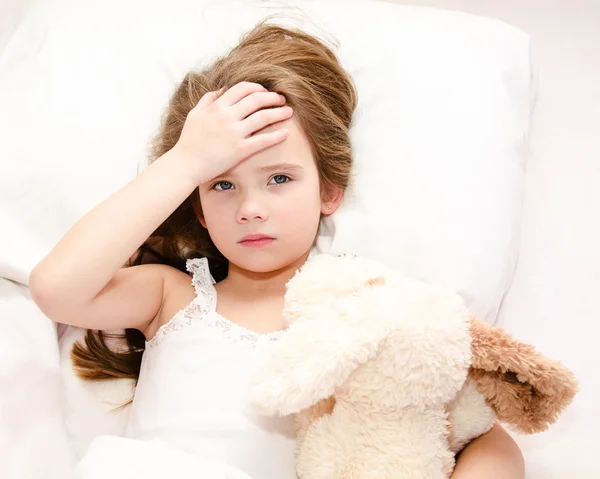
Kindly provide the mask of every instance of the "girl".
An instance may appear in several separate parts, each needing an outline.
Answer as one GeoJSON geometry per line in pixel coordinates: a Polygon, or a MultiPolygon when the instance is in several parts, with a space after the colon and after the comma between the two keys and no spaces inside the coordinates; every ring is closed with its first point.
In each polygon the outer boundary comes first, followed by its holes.
{"type": "MultiPolygon", "coordinates": [[[[262,418],[253,413],[245,402],[244,387],[271,341],[283,335],[281,313],[286,283],[307,259],[316,238],[321,216],[336,212],[348,183],[352,160],[349,131],[358,96],[352,82],[327,45],[306,33],[261,22],[241,39],[239,45],[204,71],[189,73],[173,95],[152,151],[151,164],[142,174],[80,219],[31,273],[30,286],[34,301],[51,320],[88,329],[85,346],[76,345],[72,356],[79,374],[86,379],[131,378],[137,381],[126,438],[100,437],[92,445],[77,469],[84,477],[159,477],[241,477],[286,479],[294,477],[294,436],[290,418],[262,418]],[[126,329],[126,350],[110,350],[102,330],[126,329]]],[[[454,477],[522,477],[521,454],[507,434],[498,426],[463,450],[454,477]]]]}

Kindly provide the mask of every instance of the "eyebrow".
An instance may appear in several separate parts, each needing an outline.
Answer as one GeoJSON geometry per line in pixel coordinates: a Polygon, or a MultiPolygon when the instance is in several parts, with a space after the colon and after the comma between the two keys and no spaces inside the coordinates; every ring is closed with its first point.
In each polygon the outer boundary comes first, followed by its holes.
{"type": "Polygon", "coordinates": [[[264,172],[283,171],[293,171],[302,170],[303,168],[301,165],[289,163],[279,163],[277,164],[271,165],[260,168],[260,171],[264,172]]]}

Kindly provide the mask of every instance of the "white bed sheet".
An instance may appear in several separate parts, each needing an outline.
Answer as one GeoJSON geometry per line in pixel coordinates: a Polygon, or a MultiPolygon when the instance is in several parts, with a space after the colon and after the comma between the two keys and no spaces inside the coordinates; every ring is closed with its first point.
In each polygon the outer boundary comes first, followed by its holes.
{"type": "Polygon", "coordinates": [[[76,461],[64,422],[64,391],[59,362],[59,353],[55,325],[42,315],[31,299],[28,288],[0,277],[0,392],[0,477],[4,479],[68,479],[76,461]],[[31,355],[33,349],[37,354],[31,355]]]}
{"type": "MultiPolygon", "coordinates": [[[[32,301],[27,287],[19,284],[0,277],[0,477],[4,479],[68,479],[76,461],[64,420],[64,390],[59,361],[58,344],[53,340],[56,335],[56,326],[41,314],[32,301]],[[37,350],[35,355],[27,354],[33,349],[37,350]]],[[[5,47],[26,11],[30,0],[0,0],[0,53],[5,47]]],[[[0,162],[8,159],[0,157],[0,162]]]]}

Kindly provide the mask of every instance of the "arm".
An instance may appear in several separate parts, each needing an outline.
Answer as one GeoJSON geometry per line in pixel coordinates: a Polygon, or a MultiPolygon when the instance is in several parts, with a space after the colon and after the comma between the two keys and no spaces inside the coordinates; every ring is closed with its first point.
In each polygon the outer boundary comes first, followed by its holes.
{"type": "Polygon", "coordinates": [[[50,287],[54,290],[68,292],[69,300],[86,302],[92,299],[109,281],[135,251],[150,235],[192,192],[196,186],[183,168],[179,167],[177,155],[171,150],[148,167],[144,172],[94,208],[77,222],[51,251],[33,270],[30,278],[33,288],[41,283],[50,287]]]}
{"type": "Polygon", "coordinates": [[[183,159],[175,150],[171,150],[153,163],[141,174],[81,218],[42,261],[36,265],[30,276],[30,288],[34,301],[47,316],[56,321],[88,328],[107,329],[126,327],[141,328],[152,319],[161,306],[165,265],[146,265],[120,270],[124,263],[151,234],[194,190],[197,185],[183,159]]]}
{"type": "Polygon", "coordinates": [[[524,479],[525,473],[524,458],[518,446],[512,438],[497,421],[490,431],[480,436],[467,445],[458,456],[457,464],[451,477],[453,479],[524,479]]]}

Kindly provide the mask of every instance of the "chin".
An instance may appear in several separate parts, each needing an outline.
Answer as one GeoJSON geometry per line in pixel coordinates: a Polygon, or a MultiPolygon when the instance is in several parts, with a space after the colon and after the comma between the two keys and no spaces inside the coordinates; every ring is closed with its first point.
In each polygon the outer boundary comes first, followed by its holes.
{"type": "Polygon", "coordinates": [[[291,265],[296,262],[306,254],[306,252],[295,254],[287,252],[283,258],[281,254],[274,252],[255,250],[256,251],[238,252],[230,257],[229,261],[238,267],[244,270],[256,273],[267,273],[283,269],[291,265]]]}
{"type": "Polygon", "coordinates": [[[265,258],[256,258],[256,260],[252,260],[248,258],[244,258],[239,261],[234,262],[238,268],[244,269],[244,270],[256,273],[268,273],[282,269],[294,262],[292,261],[284,261],[265,258]]]}

